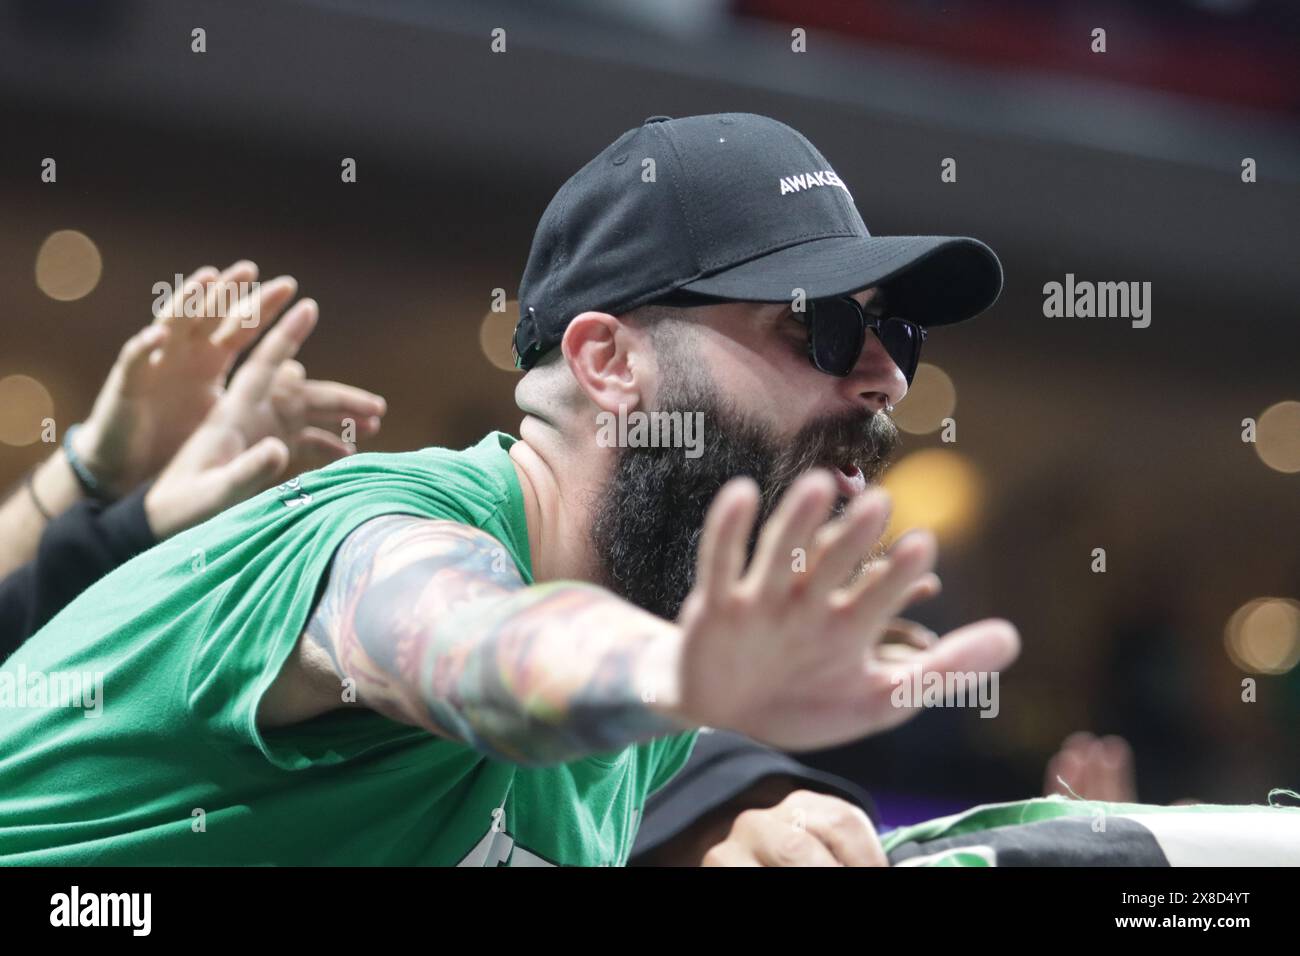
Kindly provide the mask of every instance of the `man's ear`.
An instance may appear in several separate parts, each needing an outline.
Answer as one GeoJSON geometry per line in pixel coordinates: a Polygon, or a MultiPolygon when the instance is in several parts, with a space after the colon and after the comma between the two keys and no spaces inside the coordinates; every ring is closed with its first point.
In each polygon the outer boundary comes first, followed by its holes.
{"type": "Polygon", "coordinates": [[[611,314],[589,311],[580,314],[571,320],[567,327],[561,343],[562,354],[579,386],[590,401],[601,410],[617,414],[621,406],[630,411],[640,406],[649,383],[645,379],[654,365],[649,360],[648,335],[611,314]]]}

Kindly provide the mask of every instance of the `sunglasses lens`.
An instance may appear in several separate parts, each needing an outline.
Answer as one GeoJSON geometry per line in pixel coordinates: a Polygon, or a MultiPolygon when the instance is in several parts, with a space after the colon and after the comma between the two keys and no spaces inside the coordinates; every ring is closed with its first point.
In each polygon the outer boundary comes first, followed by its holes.
{"type": "Polygon", "coordinates": [[[810,324],[814,359],[818,368],[827,373],[839,376],[848,375],[856,364],[861,353],[864,341],[865,329],[859,312],[848,302],[833,299],[818,301],[810,310],[812,314],[810,324]]]}
{"type": "Polygon", "coordinates": [[[918,364],[921,343],[919,330],[911,323],[896,319],[887,319],[877,328],[877,333],[884,348],[902,372],[907,382],[911,383],[918,364]]]}

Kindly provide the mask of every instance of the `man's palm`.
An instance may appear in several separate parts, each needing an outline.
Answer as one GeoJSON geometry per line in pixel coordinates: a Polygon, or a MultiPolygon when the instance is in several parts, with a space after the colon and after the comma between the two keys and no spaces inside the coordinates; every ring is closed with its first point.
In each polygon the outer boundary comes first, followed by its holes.
{"type": "Polygon", "coordinates": [[[905,536],[881,559],[859,574],[864,560],[884,531],[889,500],[882,490],[861,496],[839,520],[825,521],[834,497],[834,484],[826,473],[813,473],[794,484],[763,529],[753,559],[745,566],[746,549],[758,506],[757,488],[744,479],[722,489],[710,510],[701,539],[696,585],[679,615],[684,637],[681,677],[684,710],[704,725],[731,728],[779,748],[797,750],[838,745],[902,723],[917,712],[894,704],[894,688],[916,668],[929,672],[994,670],[1007,666],[1018,653],[1020,639],[1009,622],[993,619],[972,623],[902,661],[880,652],[880,642],[896,615],[920,594],[934,590],[934,538],[924,533],[905,536]]]}

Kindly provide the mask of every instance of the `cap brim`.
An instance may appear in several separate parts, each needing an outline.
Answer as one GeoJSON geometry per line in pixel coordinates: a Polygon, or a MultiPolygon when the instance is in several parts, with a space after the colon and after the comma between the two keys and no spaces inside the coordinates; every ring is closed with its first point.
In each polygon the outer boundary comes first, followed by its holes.
{"type": "Polygon", "coordinates": [[[1004,279],[999,259],[987,245],[973,238],[932,236],[893,236],[871,237],[848,236],[818,239],[780,249],[681,286],[687,292],[733,300],[788,303],[799,288],[807,298],[814,299],[851,293],[873,286],[883,286],[891,313],[926,326],[949,324],[974,317],[989,308],[999,297],[1004,279]]]}
{"type": "Polygon", "coordinates": [[[875,805],[866,793],[851,782],[806,766],[780,752],[755,750],[728,753],[701,766],[689,766],[648,800],[632,851],[633,856],[643,855],[671,840],[709,812],[723,805],[766,777],[788,775],[804,784],[805,788],[839,797],[860,807],[874,820],[876,816],[875,805]]]}

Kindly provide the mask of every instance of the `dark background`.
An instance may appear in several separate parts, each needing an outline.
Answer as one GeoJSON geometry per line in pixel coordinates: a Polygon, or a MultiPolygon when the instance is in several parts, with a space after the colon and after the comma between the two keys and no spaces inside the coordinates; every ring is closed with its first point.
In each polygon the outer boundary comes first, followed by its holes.
{"type": "MultiPolygon", "coordinates": [[[[1235,610],[1256,597],[1298,597],[1300,476],[1270,469],[1241,437],[1241,420],[1299,395],[1300,29],[1289,2],[842,2],[647,0],[452,3],[342,0],[236,2],[27,0],[0,5],[0,376],[29,375],[45,385],[61,426],[84,416],[122,340],[148,321],[153,283],[247,255],[269,276],[289,272],[322,304],[322,324],[301,356],[312,376],[355,382],[386,395],[391,410],[372,451],[472,443],[491,427],[515,432],[514,376],[486,359],[479,336],[495,287],[513,299],[537,217],[563,180],[617,135],[649,116],[749,110],[785,120],[811,138],[849,185],[873,233],[974,234],[998,250],[1008,277],[1002,300],[982,319],[932,335],[926,356],[956,383],[958,442],[909,434],[902,455],[942,448],[970,465],[983,491],[964,531],[940,534],[945,595],[915,615],[938,630],[993,613],[1021,627],[1025,652],[1002,680],[999,718],[952,710],[925,713],[900,731],[811,758],[897,799],[897,818],[1041,792],[1044,762],[1073,729],[1123,734],[1134,744],[1143,801],[1263,802],[1270,786],[1300,786],[1298,674],[1254,674],[1228,656],[1224,627],[1235,610]],[[1070,273],[1089,281],[1151,281],[1154,321],[1044,318],[1042,285],[1070,273]],[[99,247],[104,274],[92,293],[72,303],[47,298],[33,281],[37,249],[57,229],[81,230],[99,247]],[[39,181],[43,157],[58,159],[58,184],[39,181]],[[358,182],[340,183],[341,158],[357,159],[358,182]],[[958,160],[958,183],[939,181],[944,156],[958,160]],[[806,29],[808,53],[790,52],[792,27],[806,29]],[[1107,29],[1107,53],[1090,52],[1092,28],[1107,29]],[[1258,702],[1241,702],[1244,676],[1258,679],[1258,702]],[[192,28],[207,30],[207,53],[190,52],[192,28]],[[1259,182],[1241,182],[1242,158],[1256,159],[1259,182]],[[1090,571],[1095,547],[1107,549],[1107,573],[1090,571]],[[495,27],[506,29],[507,53],[490,52],[495,27]]],[[[0,445],[0,483],[8,486],[50,449],[40,444],[0,445]]],[[[1272,638],[1300,645],[1294,626],[1272,638]]]]}

